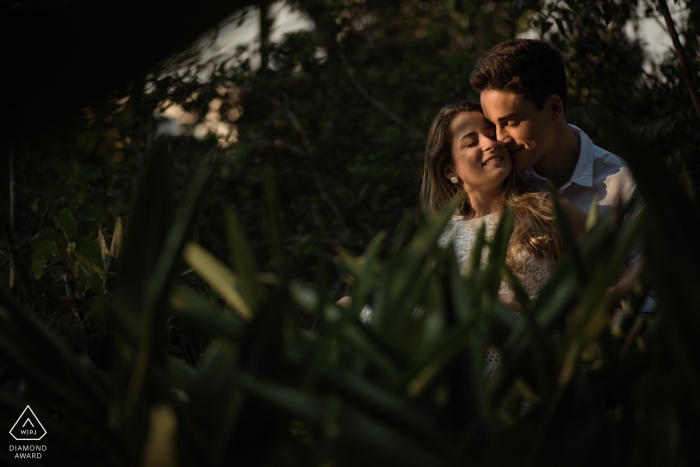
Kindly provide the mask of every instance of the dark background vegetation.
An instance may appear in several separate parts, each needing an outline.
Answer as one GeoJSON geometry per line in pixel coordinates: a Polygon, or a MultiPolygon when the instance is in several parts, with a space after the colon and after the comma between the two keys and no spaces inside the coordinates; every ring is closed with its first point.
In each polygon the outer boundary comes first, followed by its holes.
{"type": "MultiPolygon", "coordinates": [[[[647,72],[642,67],[644,55],[639,43],[624,33],[625,26],[648,14],[663,20],[653,3],[560,2],[554,5],[532,2],[404,1],[299,1],[291,4],[311,17],[316,29],[288,34],[278,43],[262,42],[266,66],[252,71],[247,59],[195,64],[193,49],[177,56],[208,28],[247,2],[205,2],[195,7],[185,1],[162,4],[123,2],[107,7],[74,0],[70,2],[18,2],[5,6],[4,22],[10,39],[9,72],[5,153],[14,155],[26,196],[26,231],[31,236],[47,225],[45,220],[67,207],[80,227],[78,234],[94,237],[98,226],[108,235],[117,216],[127,218],[134,176],[143,163],[142,154],[155,136],[159,118],[155,112],[175,102],[194,114],[193,125],[204,120],[213,99],[221,99],[221,119],[235,124],[239,142],[226,150],[228,162],[211,203],[224,196],[234,200],[252,238],[261,239],[260,168],[271,166],[280,195],[287,244],[297,276],[310,281],[317,255],[330,255],[334,242],[358,252],[380,230],[393,231],[403,216],[415,213],[420,182],[423,144],[429,122],[443,104],[464,98],[477,99],[468,83],[468,74],[483,50],[532,27],[564,53],[569,79],[569,119],[596,138],[595,122],[588,111],[598,107],[628,125],[677,172],[685,165],[695,186],[699,179],[697,121],[673,50],[647,72]]],[[[218,149],[216,138],[171,137],[179,186],[183,185],[202,154],[218,149]]],[[[678,24],[695,79],[698,73],[697,0],[672,6],[690,10],[687,24],[678,24]]],[[[198,228],[206,245],[220,252],[220,215],[214,208],[198,228]]],[[[4,164],[2,198],[5,215],[9,219],[9,165],[4,164]]],[[[255,252],[263,259],[266,249],[260,240],[255,252]]],[[[334,293],[342,293],[340,283],[334,283],[334,293]]]]}
{"type": "MultiPolygon", "coordinates": [[[[643,49],[625,29],[643,16],[661,17],[655,2],[631,1],[514,2],[311,0],[289,2],[312,20],[315,29],[287,34],[280,42],[269,42],[270,21],[263,21],[259,47],[263,65],[253,70],[246,50],[201,64],[194,41],[217,23],[244,7],[270,9],[262,2],[178,2],[15,1],[2,4],[2,29],[6,34],[6,94],[0,174],[2,229],[0,233],[0,286],[31,308],[76,353],[89,356],[98,368],[108,368],[112,347],[104,304],[114,299],[120,232],[129,238],[137,176],[154,154],[166,146],[178,201],[200,162],[212,154],[221,160],[192,237],[227,263],[222,202],[232,201],[263,273],[274,271],[262,184],[270,173],[277,193],[284,255],[292,277],[308,284],[316,282],[318,265],[337,258],[338,246],[359,254],[379,231],[388,231],[382,254],[386,253],[396,232],[416,224],[423,148],[428,126],[441,105],[464,98],[476,99],[467,78],[478,57],[489,47],[532,28],[564,54],[569,80],[568,119],[599,141],[600,122],[594,115],[606,114],[630,132],[624,134],[663,163],[691,197],[700,180],[700,122],[691,102],[676,53],[671,50],[645,70],[643,49]],[[159,135],[163,110],[178,104],[192,116],[183,136],[159,135]],[[213,113],[237,131],[235,143],[212,134],[196,139],[191,133],[213,113]],[[11,275],[11,247],[16,249],[15,271],[11,275]]],[[[167,352],[197,366],[211,338],[180,317],[168,320],[167,352]]],[[[689,11],[685,24],[676,24],[696,87],[700,79],[700,0],[673,3],[670,7],[689,11]]],[[[327,289],[334,300],[350,290],[344,269],[328,266],[327,289]]],[[[183,262],[176,271],[214,302],[217,298],[183,262]]],[[[168,190],[166,171],[148,177],[153,194],[168,190]]],[[[17,380],[3,372],[5,385],[17,390],[17,380]]]]}

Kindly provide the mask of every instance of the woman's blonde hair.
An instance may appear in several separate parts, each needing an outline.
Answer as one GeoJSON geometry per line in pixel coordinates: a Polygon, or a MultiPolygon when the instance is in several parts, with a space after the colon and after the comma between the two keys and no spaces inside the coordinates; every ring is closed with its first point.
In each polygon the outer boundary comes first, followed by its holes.
{"type": "MultiPolygon", "coordinates": [[[[549,258],[555,262],[559,260],[562,254],[562,241],[556,226],[556,218],[551,199],[547,195],[540,193],[525,193],[514,169],[505,179],[502,194],[496,206],[496,212],[500,213],[508,206],[513,206],[515,212],[513,230],[506,258],[506,264],[515,272],[523,271],[528,257],[549,258]]],[[[483,114],[482,106],[466,100],[444,106],[435,118],[428,134],[425,153],[423,178],[421,192],[421,202],[432,216],[451,200],[453,185],[445,176],[445,167],[453,163],[451,123],[457,115],[463,112],[478,112],[483,114]]],[[[467,196],[460,213],[467,217],[472,209],[467,196]]]]}

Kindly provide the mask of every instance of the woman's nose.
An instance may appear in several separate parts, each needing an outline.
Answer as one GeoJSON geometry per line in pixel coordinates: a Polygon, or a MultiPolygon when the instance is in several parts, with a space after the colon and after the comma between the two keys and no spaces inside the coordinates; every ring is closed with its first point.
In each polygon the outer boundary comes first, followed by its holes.
{"type": "Polygon", "coordinates": [[[506,143],[504,143],[486,135],[481,135],[481,145],[482,151],[494,150],[500,147],[505,147],[506,143]]]}

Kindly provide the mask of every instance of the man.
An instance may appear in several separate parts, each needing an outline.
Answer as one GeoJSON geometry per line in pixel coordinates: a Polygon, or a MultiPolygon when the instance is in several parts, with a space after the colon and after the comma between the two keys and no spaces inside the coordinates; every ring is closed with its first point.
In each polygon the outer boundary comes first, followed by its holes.
{"type": "MultiPolygon", "coordinates": [[[[508,148],[515,168],[523,173],[534,191],[548,191],[550,181],[560,196],[569,200],[586,214],[597,198],[598,212],[602,215],[630,198],[636,186],[630,170],[622,159],[594,144],[582,130],[566,122],[567,89],[566,76],[561,54],[543,41],[524,39],[511,39],[494,46],[482,56],[470,76],[470,84],[479,94],[485,117],[495,125],[497,137],[508,148]]],[[[609,290],[614,304],[627,293],[635,281],[633,276],[627,276],[609,290]]],[[[655,306],[654,300],[647,297],[641,311],[650,312],[655,306]]],[[[632,336],[637,333],[644,319],[638,319],[632,336]]]]}
{"type": "Polygon", "coordinates": [[[479,93],[485,117],[495,124],[498,140],[503,142],[510,151],[514,167],[525,174],[535,191],[547,191],[550,181],[558,191],[559,195],[571,201],[584,212],[588,212],[596,194],[600,214],[604,213],[631,196],[635,186],[631,172],[622,159],[595,145],[582,130],[566,122],[567,88],[566,77],[561,55],[545,42],[525,39],[513,39],[494,46],[481,57],[470,77],[471,86],[479,93]]]}

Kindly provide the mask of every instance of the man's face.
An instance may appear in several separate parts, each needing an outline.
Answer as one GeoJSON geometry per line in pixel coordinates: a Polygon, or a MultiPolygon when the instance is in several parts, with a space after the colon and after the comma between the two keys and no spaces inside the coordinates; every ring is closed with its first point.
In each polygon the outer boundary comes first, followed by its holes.
{"type": "Polygon", "coordinates": [[[551,97],[546,102],[542,111],[538,111],[534,103],[524,99],[521,95],[503,91],[489,90],[481,93],[481,103],[486,119],[493,123],[496,129],[496,135],[498,140],[505,143],[515,168],[522,171],[529,169],[536,165],[543,155],[551,152],[552,141],[554,132],[554,123],[550,106],[551,97]]]}

